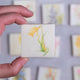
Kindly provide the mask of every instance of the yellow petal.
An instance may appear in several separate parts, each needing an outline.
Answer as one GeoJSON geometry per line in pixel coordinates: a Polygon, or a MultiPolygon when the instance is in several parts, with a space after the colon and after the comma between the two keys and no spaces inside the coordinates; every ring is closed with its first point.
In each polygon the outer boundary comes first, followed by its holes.
{"type": "Polygon", "coordinates": [[[19,36],[19,43],[21,43],[21,36],[19,36]]]}
{"type": "Polygon", "coordinates": [[[34,36],[34,32],[30,32],[32,33],[28,33],[28,35],[33,37],[34,36]]]}
{"type": "Polygon", "coordinates": [[[40,27],[34,27],[30,30],[33,31],[37,32],[38,31],[40,27]]]}
{"type": "Polygon", "coordinates": [[[49,73],[52,73],[52,71],[49,67],[49,73]]]}
{"type": "Polygon", "coordinates": [[[40,27],[34,27],[29,31],[31,32],[27,34],[33,37],[36,31],[37,33],[40,27]]]}
{"type": "Polygon", "coordinates": [[[79,35],[76,39],[76,43],[75,44],[77,48],[80,48],[80,37],[79,35]]]}

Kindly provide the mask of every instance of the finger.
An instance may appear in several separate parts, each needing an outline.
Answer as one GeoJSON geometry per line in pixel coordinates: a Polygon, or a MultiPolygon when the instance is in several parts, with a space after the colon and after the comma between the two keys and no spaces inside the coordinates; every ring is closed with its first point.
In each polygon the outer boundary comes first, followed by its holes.
{"type": "Polygon", "coordinates": [[[0,37],[5,30],[5,25],[4,24],[2,25],[1,23],[0,28],[0,37]]]}
{"type": "Polygon", "coordinates": [[[28,59],[29,58],[22,58],[20,57],[18,58],[11,63],[12,64],[7,63],[9,64],[0,64],[0,78],[6,78],[10,77],[15,76],[19,73],[25,63],[27,63],[28,59]]]}
{"type": "Polygon", "coordinates": [[[32,11],[31,11],[24,7],[19,5],[14,5],[16,6],[0,6],[0,14],[8,13],[11,12],[15,12],[21,14],[22,16],[29,17],[33,16],[33,15],[32,11]]]}
{"type": "Polygon", "coordinates": [[[27,23],[23,16],[19,15],[21,14],[15,13],[8,13],[0,15],[0,36],[1,36],[5,29],[5,26],[8,25],[13,24],[11,23],[16,23],[21,25],[22,24],[26,24],[27,23]]]}
{"type": "Polygon", "coordinates": [[[8,13],[0,15],[0,24],[9,25],[13,23],[22,24],[26,24],[26,19],[25,21],[24,17],[17,13],[8,13]]]}

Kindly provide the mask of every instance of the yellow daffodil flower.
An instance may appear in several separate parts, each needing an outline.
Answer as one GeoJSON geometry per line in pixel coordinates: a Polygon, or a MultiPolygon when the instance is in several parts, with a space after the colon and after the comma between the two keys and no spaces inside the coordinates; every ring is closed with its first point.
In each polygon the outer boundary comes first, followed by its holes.
{"type": "Polygon", "coordinates": [[[80,37],[79,35],[76,39],[76,44],[75,42],[76,47],[80,49],[80,37]]]}
{"type": "Polygon", "coordinates": [[[28,34],[29,36],[33,37],[36,32],[36,36],[39,38],[37,40],[40,45],[41,51],[42,52],[46,53],[42,56],[48,55],[46,54],[50,51],[49,50],[45,45],[44,39],[44,35],[42,25],[38,26],[40,27],[33,27],[28,34]],[[38,34],[38,32],[41,27],[41,35],[38,34]],[[40,39],[40,37],[41,37],[41,38],[40,39]]]}
{"type": "Polygon", "coordinates": [[[36,32],[38,32],[38,31],[40,27],[34,27],[29,31],[31,32],[27,34],[31,36],[33,37],[36,32]]]}

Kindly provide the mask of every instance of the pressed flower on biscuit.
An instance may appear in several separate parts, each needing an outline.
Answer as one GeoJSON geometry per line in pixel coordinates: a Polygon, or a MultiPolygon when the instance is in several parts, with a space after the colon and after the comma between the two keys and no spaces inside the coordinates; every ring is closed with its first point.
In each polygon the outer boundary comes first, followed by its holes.
{"type": "Polygon", "coordinates": [[[75,46],[76,44],[76,47],[80,49],[80,37],[79,35],[76,39],[75,46]]]}
{"type": "Polygon", "coordinates": [[[34,27],[29,31],[31,32],[27,34],[31,36],[33,37],[36,32],[38,32],[40,27],[34,27]]]}

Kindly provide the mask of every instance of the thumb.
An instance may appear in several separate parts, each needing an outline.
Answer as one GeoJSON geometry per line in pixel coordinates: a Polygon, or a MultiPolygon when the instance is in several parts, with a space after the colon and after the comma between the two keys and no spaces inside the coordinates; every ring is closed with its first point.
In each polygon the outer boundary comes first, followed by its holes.
{"type": "Polygon", "coordinates": [[[10,64],[9,63],[5,64],[0,64],[0,78],[6,78],[14,76],[16,76],[20,71],[24,65],[25,64],[28,62],[28,58],[22,58],[20,57],[16,59],[10,64]]]}

